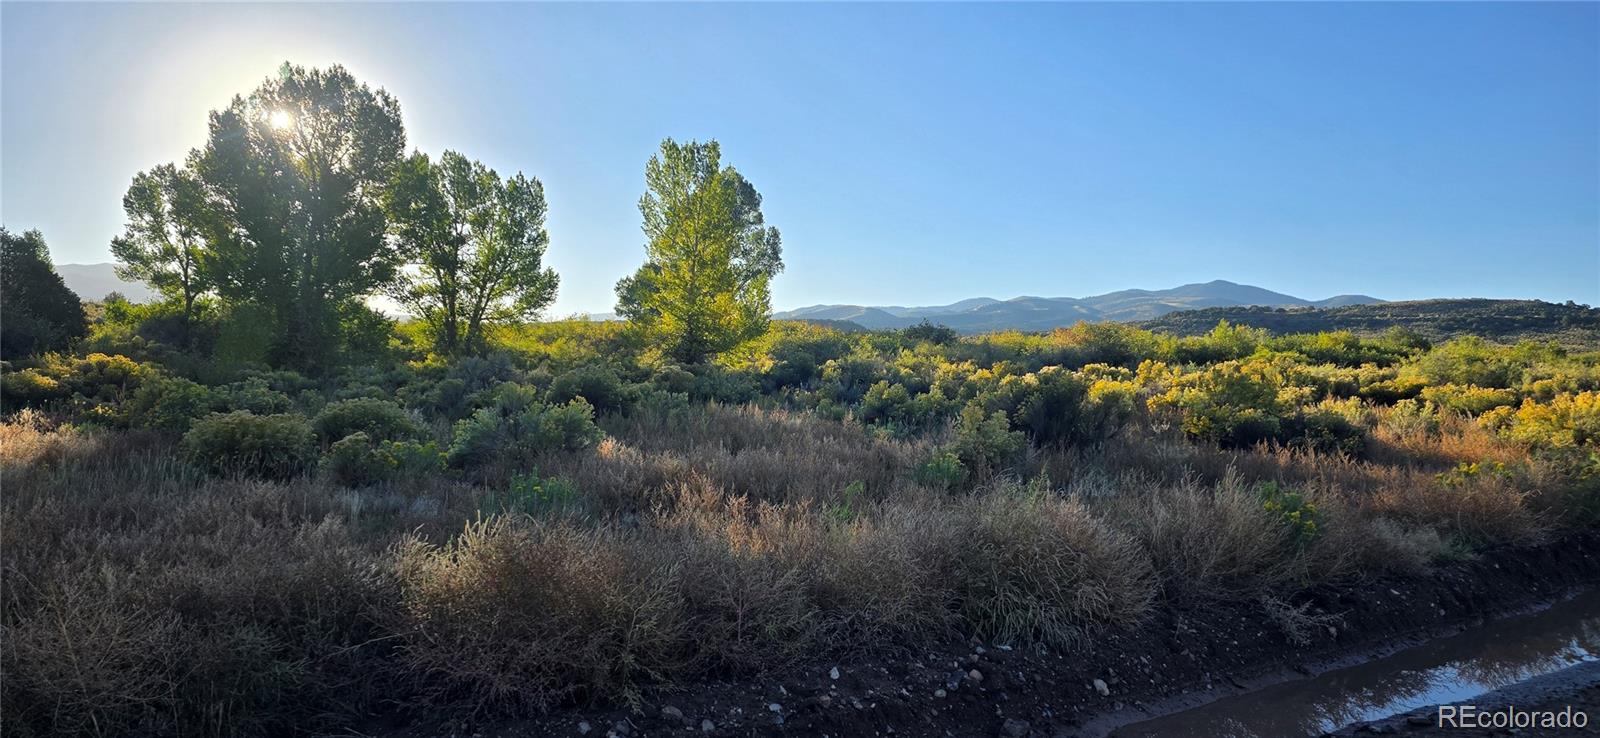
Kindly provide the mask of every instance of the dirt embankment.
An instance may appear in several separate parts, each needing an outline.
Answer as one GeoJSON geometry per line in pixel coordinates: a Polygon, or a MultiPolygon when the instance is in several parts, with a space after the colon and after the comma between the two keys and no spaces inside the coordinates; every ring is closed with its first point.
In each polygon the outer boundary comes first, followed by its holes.
{"type": "MultiPolygon", "coordinates": [[[[570,710],[531,720],[472,726],[431,722],[375,732],[394,738],[448,735],[479,737],[715,735],[726,736],[1098,736],[1113,727],[1278,682],[1351,664],[1472,626],[1486,618],[1527,609],[1600,581],[1600,531],[1537,547],[1499,549],[1426,578],[1375,581],[1308,592],[1296,605],[1310,603],[1300,634],[1309,641],[1296,646],[1280,622],[1257,603],[1161,608],[1137,630],[1107,633],[1071,651],[951,641],[901,658],[848,662],[818,662],[789,674],[765,679],[705,684],[676,693],[651,695],[635,709],[570,710]]],[[[1401,716],[1391,725],[1415,728],[1401,716]]]]}

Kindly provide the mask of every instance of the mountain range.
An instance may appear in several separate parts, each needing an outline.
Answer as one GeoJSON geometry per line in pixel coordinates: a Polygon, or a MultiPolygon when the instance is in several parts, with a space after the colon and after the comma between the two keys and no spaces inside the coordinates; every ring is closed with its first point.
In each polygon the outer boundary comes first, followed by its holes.
{"type": "MultiPolygon", "coordinates": [[[[1130,322],[1151,320],[1173,312],[1201,309],[1255,306],[1328,308],[1379,303],[1384,301],[1366,295],[1342,295],[1314,301],[1222,279],[1161,290],[1132,289],[1081,298],[1024,296],[1005,300],[983,297],[968,298],[946,305],[911,307],[895,306],[817,305],[774,313],[776,319],[849,323],[868,329],[892,329],[908,327],[924,320],[950,327],[967,334],[1003,330],[1044,331],[1082,321],[1109,321],[1130,322]]],[[[135,303],[153,299],[155,293],[142,283],[122,281],[115,275],[113,263],[92,264],[59,264],[56,268],[68,287],[85,300],[100,300],[114,290],[135,303]]],[[[595,320],[615,319],[613,314],[590,315],[595,320]]]]}
{"type": "Polygon", "coordinates": [[[850,322],[868,329],[904,328],[925,320],[948,326],[966,334],[1002,330],[1042,331],[1082,321],[1112,321],[1127,322],[1149,320],[1173,312],[1206,308],[1247,306],[1324,308],[1377,303],[1384,301],[1365,295],[1340,295],[1321,300],[1309,300],[1257,287],[1219,280],[1160,290],[1131,289],[1081,298],[1024,296],[1005,300],[983,297],[965,299],[948,305],[915,307],[842,305],[818,305],[774,313],[777,319],[850,322]]]}
{"type": "Polygon", "coordinates": [[[67,286],[83,300],[100,301],[112,292],[118,292],[132,302],[144,302],[156,298],[155,292],[143,283],[121,280],[115,273],[115,265],[110,263],[97,263],[95,264],[59,264],[54,267],[67,286]]]}

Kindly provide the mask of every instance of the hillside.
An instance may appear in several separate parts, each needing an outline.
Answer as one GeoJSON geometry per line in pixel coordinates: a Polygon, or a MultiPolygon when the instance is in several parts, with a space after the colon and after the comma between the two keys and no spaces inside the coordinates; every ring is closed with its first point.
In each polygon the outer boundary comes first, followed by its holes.
{"type": "Polygon", "coordinates": [[[1577,346],[1600,346],[1600,309],[1571,303],[1559,304],[1532,300],[1442,299],[1354,305],[1326,308],[1216,307],[1170,313],[1139,324],[1145,328],[1180,335],[1193,335],[1208,332],[1221,320],[1283,333],[1347,330],[1362,334],[1377,333],[1395,326],[1406,327],[1434,340],[1469,334],[1500,342],[1524,340],[1554,340],[1577,346]]]}
{"type": "Polygon", "coordinates": [[[90,301],[99,301],[112,292],[119,292],[130,301],[143,302],[155,298],[155,293],[143,283],[123,281],[115,275],[115,264],[105,263],[95,264],[58,264],[56,269],[63,279],[67,287],[77,294],[80,299],[90,301]]]}
{"type": "Polygon", "coordinates": [[[968,334],[1012,329],[1038,332],[1082,321],[1135,321],[1152,319],[1174,312],[1200,308],[1249,306],[1310,307],[1376,303],[1378,299],[1362,295],[1339,295],[1318,302],[1253,286],[1217,280],[1161,290],[1132,289],[1081,298],[1021,296],[1004,301],[985,297],[971,298],[947,305],[916,307],[844,305],[818,305],[776,313],[777,319],[846,321],[871,329],[904,328],[924,320],[942,324],[968,334]]]}

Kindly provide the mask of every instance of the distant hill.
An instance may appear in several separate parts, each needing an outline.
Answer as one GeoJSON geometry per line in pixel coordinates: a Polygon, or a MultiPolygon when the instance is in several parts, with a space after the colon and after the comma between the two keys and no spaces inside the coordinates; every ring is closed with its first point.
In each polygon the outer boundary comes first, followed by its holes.
{"type": "Polygon", "coordinates": [[[1131,289],[1085,298],[1023,296],[1004,301],[985,297],[966,299],[949,305],[918,307],[839,305],[819,305],[776,313],[774,318],[791,320],[846,321],[870,329],[901,329],[925,320],[947,326],[968,334],[1004,330],[1042,331],[1082,321],[1137,321],[1153,319],[1174,312],[1199,308],[1248,306],[1305,307],[1378,303],[1378,299],[1362,295],[1341,295],[1317,302],[1252,286],[1219,280],[1162,290],[1131,289]]]}
{"type": "Polygon", "coordinates": [[[88,301],[99,301],[112,292],[120,292],[124,297],[133,302],[146,302],[156,298],[156,293],[143,283],[123,281],[116,276],[114,271],[115,265],[110,263],[96,264],[59,264],[55,266],[56,270],[62,277],[67,287],[77,294],[80,299],[88,301]]]}
{"type": "Polygon", "coordinates": [[[1221,320],[1283,333],[1347,330],[1363,334],[1378,333],[1397,325],[1437,340],[1470,334],[1501,342],[1524,340],[1553,340],[1574,346],[1600,347],[1600,308],[1529,300],[1443,299],[1351,305],[1325,308],[1217,307],[1170,313],[1139,324],[1147,329],[1180,335],[1194,335],[1210,331],[1221,320]]]}

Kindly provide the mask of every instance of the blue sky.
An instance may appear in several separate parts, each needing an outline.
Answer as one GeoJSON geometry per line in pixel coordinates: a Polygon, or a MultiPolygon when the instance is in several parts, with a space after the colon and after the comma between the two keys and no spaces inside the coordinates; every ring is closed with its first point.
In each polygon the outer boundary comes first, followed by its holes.
{"type": "Polygon", "coordinates": [[[1070,296],[1229,278],[1314,299],[1354,291],[1391,299],[1449,296],[1527,297],[1600,303],[1600,4],[950,4],[814,5],[660,4],[32,5],[0,4],[0,218],[9,229],[42,228],[58,262],[109,261],[107,241],[121,230],[120,197],[135,171],[181,158],[204,140],[207,112],[250,90],[285,60],[315,66],[337,63],[400,98],[411,145],[433,154],[451,147],[507,173],[519,170],[543,180],[551,207],[549,260],[563,278],[554,314],[611,309],[613,283],[643,260],[637,209],[644,163],[663,137],[720,139],[726,157],[764,193],[767,220],[783,230],[787,270],[773,286],[778,309],[815,303],[936,304],[972,296],[1070,296]]]}

